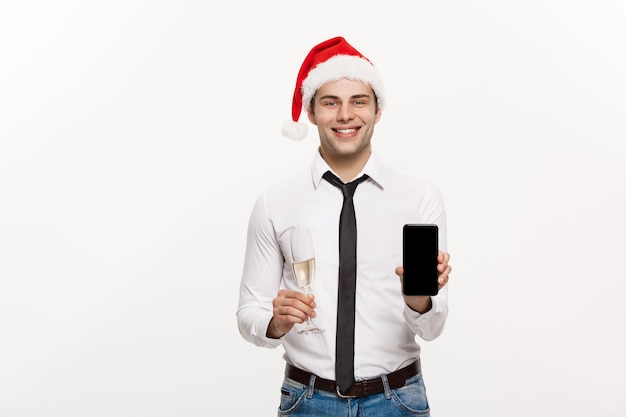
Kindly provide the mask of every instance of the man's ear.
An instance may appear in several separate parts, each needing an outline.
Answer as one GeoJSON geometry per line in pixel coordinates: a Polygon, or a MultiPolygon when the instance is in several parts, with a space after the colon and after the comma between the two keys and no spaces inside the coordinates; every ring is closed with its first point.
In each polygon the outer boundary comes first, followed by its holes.
{"type": "Polygon", "coordinates": [[[380,120],[382,113],[382,111],[380,107],[378,107],[376,111],[375,122],[376,124],[380,120]]]}
{"type": "Polygon", "coordinates": [[[309,120],[313,125],[317,125],[315,117],[313,110],[311,106],[310,105],[307,109],[307,116],[309,120]]]}

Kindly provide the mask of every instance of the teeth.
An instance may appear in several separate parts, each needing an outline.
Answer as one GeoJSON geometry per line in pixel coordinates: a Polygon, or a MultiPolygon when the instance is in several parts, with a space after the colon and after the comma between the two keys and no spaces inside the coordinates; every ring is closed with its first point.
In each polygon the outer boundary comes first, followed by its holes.
{"type": "Polygon", "coordinates": [[[344,134],[346,134],[351,133],[356,131],[356,129],[337,129],[337,132],[344,134]]]}

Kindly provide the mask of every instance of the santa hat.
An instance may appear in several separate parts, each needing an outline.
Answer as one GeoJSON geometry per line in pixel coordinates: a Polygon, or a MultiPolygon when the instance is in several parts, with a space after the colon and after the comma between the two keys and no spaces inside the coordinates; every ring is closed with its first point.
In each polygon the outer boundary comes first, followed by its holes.
{"type": "Polygon", "coordinates": [[[353,47],[342,37],[335,37],[314,46],[305,59],[299,71],[294,92],[292,106],[292,120],[287,121],[283,124],[282,131],[283,135],[294,140],[301,140],[305,138],[308,129],[306,124],[298,122],[302,111],[306,112],[314,95],[321,86],[327,83],[345,78],[366,83],[372,88],[377,98],[378,105],[381,109],[384,102],[384,94],[382,78],[371,62],[353,47]]]}

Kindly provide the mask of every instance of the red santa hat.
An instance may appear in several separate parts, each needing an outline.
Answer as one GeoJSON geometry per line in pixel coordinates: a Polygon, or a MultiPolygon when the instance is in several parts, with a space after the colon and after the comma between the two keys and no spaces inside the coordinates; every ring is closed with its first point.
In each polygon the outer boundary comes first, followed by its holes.
{"type": "Polygon", "coordinates": [[[308,129],[306,124],[298,122],[302,111],[306,112],[314,95],[321,86],[327,83],[345,78],[366,83],[372,88],[377,98],[378,106],[382,109],[384,102],[384,92],[382,78],[371,62],[353,47],[342,37],[335,37],[313,47],[305,59],[298,73],[292,104],[292,120],[287,121],[283,124],[282,131],[283,135],[294,140],[301,140],[305,138],[308,129]]]}

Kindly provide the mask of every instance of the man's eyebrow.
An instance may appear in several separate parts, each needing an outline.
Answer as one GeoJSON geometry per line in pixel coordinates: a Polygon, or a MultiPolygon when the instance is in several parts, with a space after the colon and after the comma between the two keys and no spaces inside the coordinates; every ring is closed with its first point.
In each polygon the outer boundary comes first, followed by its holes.
{"type": "MultiPolygon", "coordinates": [[[[319,99],[321,100],[326,99],[337,100],[341,99],[337,96],[333,95],[323,95],[325,96],[320,96],[319,99]]],[[[371,96],[368,94],[358,94],[350,97],[350,99],[370,98],[371,96]]]]}

